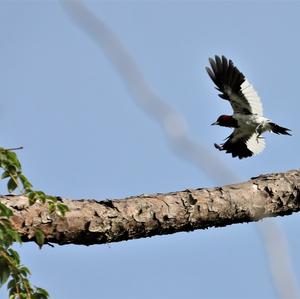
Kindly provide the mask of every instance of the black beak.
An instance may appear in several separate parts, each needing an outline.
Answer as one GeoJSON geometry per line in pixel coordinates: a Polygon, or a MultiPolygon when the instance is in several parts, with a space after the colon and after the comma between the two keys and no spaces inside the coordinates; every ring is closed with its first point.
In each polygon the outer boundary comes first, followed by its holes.
{"type": "Polygon", "coordinates": [[[211,124],[212,125],[219,125],[219,122],[217,121],[211,124]]]}

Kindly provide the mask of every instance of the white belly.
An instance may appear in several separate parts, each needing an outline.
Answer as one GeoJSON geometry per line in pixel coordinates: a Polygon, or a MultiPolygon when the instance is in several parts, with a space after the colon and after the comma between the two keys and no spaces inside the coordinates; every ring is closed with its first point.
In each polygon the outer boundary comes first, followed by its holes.
{"type": "Polygon", "coordinates": [[[261,131],[263,132],[269,130],[268,125],[268,124],[270,121],[270,120],[264,117],[256,115],[235,114],[233,116],[238,122],[238,123],[241,128],[246,127],[249,129],[247,130],[256,129],[258,126],[260,130],[261,131]]]}

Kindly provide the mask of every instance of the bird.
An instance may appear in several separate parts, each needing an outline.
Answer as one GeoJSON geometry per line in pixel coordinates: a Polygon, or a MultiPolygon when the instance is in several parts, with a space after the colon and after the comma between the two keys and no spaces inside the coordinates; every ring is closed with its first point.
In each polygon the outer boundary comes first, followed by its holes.
{"type": "Polygon", "coordinates": [[[263,116],[263,107],[259,96],[251,84],[232,62],[232,60],[215,55],[214,59],[209,57],[210,67],[206,67],[206,71],[216,86],[215,88],[220,92],[219,97],[230,102],[233,110],[233,115],[222,115],[218,117],[217,121],[210,125],[217,125],[234,129],[234,131],[226,138],[222,144],[214,144],[215,148],[221,151],[231,154],[233,158],[237,157],[240,159],[247,158],[261,153],[265,147],[265,140],[262,134],[268,131],[277,134],[290,135],[290,129],[279,126],[271,120],[263,116]]]}

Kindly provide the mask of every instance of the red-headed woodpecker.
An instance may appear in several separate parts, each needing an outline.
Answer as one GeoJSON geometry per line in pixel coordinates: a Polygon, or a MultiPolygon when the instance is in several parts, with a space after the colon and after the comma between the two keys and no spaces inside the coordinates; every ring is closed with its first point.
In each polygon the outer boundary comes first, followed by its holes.
{"type": "Polygon", "coordinates": [[[220,97],[230,102],[234,112],[232,116],[226,115],[222,115],[211,125],[218,125],[235,129],[231,135],[226,138],[226,142],[220,145],[214,144],[216,148],[227,153],[231,153],[233,157],[246,158],[257,154],[264,150],[265,144],[264,138],[261,136],[264,132],[269,131],[278,134],[290,135],[287,128],[279,126],[263,116],[263,111],[262,104],[258,95],[254,88],[240,71],[236,68],[231,60],[228,60],[224,57],[215,56],[215,59],[209,58],[211,68],[206,67],[207,73],[215,84],[217,90],[221,92],[220,97]]]}

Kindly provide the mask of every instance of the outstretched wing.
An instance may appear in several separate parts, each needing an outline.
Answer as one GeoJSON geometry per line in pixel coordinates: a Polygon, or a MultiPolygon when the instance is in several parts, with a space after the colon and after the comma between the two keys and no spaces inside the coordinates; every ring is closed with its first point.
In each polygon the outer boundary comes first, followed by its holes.
{"type": "Polygon", "coordinates": [[[209,58],[211,68],[207,67],[206,68],[208,74],[215,84],[218,91],[223,92],[219,96],[224,99],[229,100],[234,111],[234,113],[251,114],[256,114],[262,117],[263,111],[262,104],[259,97],[257,93],[249,82],[241,72],[236,68],[231,60],[227,60],[224,56],[220,57],[216,55],[215,59],[209,58]]]}
{"type": "Polygon", "coordinates": [[[255,132],[245,132],[245,130],[241,130],[240,128],[236,128],[233,132],[227,139],[225,143],[220,145],[214,144],[217,149],[226,151],[226,153],[231,153],[233,157],[239,157],[239,159],[250,157],[258,154],[264,150],[265,146],[265,142],[264,138],[260,136],[255,132]]]}

